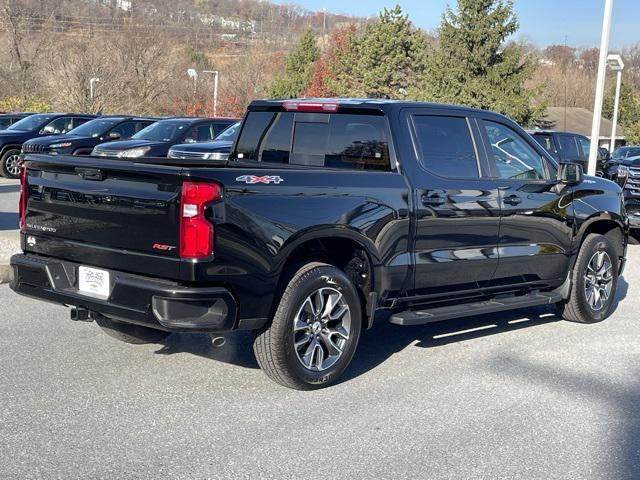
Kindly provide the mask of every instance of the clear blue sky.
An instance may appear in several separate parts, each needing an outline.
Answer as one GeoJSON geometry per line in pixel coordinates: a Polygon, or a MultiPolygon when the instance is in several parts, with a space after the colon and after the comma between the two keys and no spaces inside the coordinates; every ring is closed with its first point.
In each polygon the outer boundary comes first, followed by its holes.
{"type": "MultiPolygon", "coordinates": [[[[563,43],[566,34],[569,45],[579,47],[598,46],[600,42],[601,28],[604,5],[604,0],[515,0],[514,5],[520,24],[520,29],[516,36],[526,34],[540,47],[555,43],[563,43]]],[[[447,4],[455,6],[455,0],[350,0],[284,0],[277,3],[296,3],[307,9],[320,11],[323,7],[332,12],[364,16],[374,15],[384,7],[392,7],[399,3],[413,22],[420,27],[429,30],[435,29],[447,4]]],[[[610,47],[614,49],[640,42],[640,0],[614,0],[614,9],[610,47]]]]}

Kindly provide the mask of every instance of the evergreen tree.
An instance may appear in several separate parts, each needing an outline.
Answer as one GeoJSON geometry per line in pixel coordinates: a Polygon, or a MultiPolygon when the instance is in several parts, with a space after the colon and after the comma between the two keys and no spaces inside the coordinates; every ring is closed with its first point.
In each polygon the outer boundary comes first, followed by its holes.
{"type": "Polygon", "coordinates": [[[358,36],[355,31],[349,32],[348,44],[337,51],[331,68],[333,77],[329,82],[330,88],[340,96],[384,98],[404,98],[407,91],[417,85],[417,80],[424,68],[424,57],[426,49],[426,40],[424,34],[413,26],[399,5],[390,10],[385,8],[379,16],[378,20],[367,25],[362,35],[358,36]]]}
{"type": "Polygon", "coordinates": [[[439,31],[439,47],[427,58],[427,66],[420,87],[411,95],[419,99],[449,103],[465,104],[474,107],[495,110],[504,114],[523,124],[531,124],[543,114],[544,106],[532,107],[536,92],[526,88],[525,83],[532,76],[535,66],[532,60],[523,59],[522,50],[515,44],[504,45],[505,40],[518,29],[518,23],[514,14],[512,0],[459,0],[456,13],[448,7],[443,16],[439,31]]]}
{"type": "MultiPolygon", "coordinates": [[[[626,126],[640,121],[640,105],[638,100],[632,87],[626,83],[622,81],[620,92],[619,104],[618,123],[621,125],[626,126]]],[[[615,95],[615,84],[605,97],[603,105],[603,115],[605,118],[612,119],[613,115],[615,95]]]]}
{"type": "Polygon", "coordinates": [[[296,46],[287,57],[284,71],[277,75],[267,87],[266,91],[269,98],[295,98],[301,96],[307,89],[309,85],[313,71],[315,62],[320,58],[320,51],[317,45],[316,38],[311,29],[307,29],[300,39],[296,46]]]}

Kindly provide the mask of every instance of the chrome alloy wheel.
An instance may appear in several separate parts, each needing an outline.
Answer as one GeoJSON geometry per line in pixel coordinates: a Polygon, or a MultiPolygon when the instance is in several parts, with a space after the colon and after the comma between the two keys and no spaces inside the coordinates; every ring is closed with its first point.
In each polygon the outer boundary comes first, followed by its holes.
{"type": "Polygon", "coordinates": [[[594,311],[598,311],[605,307],[606,303],[610,297],[613,284],[613,264],[607,252],[603,251],[599,251],[592,256],[588,264],[584,279],[585,296],[589,305],[594,311]]]}
{"type": "Polygon", "coordinates": [[[6,169],[11,175],[15,176],[19,176],[20,172],[20,154],[14,154],[6,158],[6,169]]]}
{"type": "Polygon", "coordinates": [[[347,345],[351,329],[351,314],[350,309],[341,292],[331,287],[323,287],[310,294],[305,300],[295,316],[294,323],[294,346],[297,358],[306,369],[314,371],[323,371],[328,369],[340,359],[347,345]]]}

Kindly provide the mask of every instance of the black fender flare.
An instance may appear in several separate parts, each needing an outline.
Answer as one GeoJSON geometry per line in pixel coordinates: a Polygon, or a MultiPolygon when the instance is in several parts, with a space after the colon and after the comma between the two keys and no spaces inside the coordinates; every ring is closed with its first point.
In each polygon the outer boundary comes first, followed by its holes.
{"type": "Polygon", "coordinates": [[[294,251],[306,243],[314,240],[329,239],[340,239],[349,240],[359,245],[366,254],[371,264],[372,286],[374,291],[378,291],[380,276],[377,271],[380,264],[380,259],[378,251],[373,241],[357,230],[349,227],[341,226],[320,226],[298,232],[288,239],[277,254],[275,263],[276,267],[274,272],[278,278],[282,275],[285,264],[294,251]]]}

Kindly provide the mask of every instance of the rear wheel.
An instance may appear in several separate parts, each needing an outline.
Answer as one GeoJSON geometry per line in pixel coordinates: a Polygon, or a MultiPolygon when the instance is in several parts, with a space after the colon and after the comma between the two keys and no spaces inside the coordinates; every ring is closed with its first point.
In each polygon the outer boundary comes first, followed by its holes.
{"type": "Polygon", "coordinates": [[[310,390],[328,386],[342,374],[349,364],[356,349],[361,330],[362,314],[359,296],[350,279],[338,268],[326,264],[312,263],[301,268],[293,277],[286,288],[270,325],[258,333],[254,342],[254,351],[259,365],[272,380],[287,387],[302,390],[310,390]]]}
{"type": "Polygon", "coordinates": [[[96,322],[106,334],[123,342],[130,344],[138,344],[159,343],[171,333],[141,326],[117,322],[105,317],[100,317],[95,320],[96,322]]]}
{"type": "Polygon", "coordinates": [[[16,149],[8,149],[2,156],[0,160],[0,174],[7,178],[15,179],[19,178],[20,174],[20,150],[16,149]]]}
{"type": "Polygon", "coordinates": [[[582,323],[594,323],[599,322],[607,318],[611,312],[616,291],[619,263],[615,248],[606,236],[594,234],[589,234],[581,246],[573,273],[571,294],[566,301],[558,305],[560,315],[567,320],[582,323]]]}

